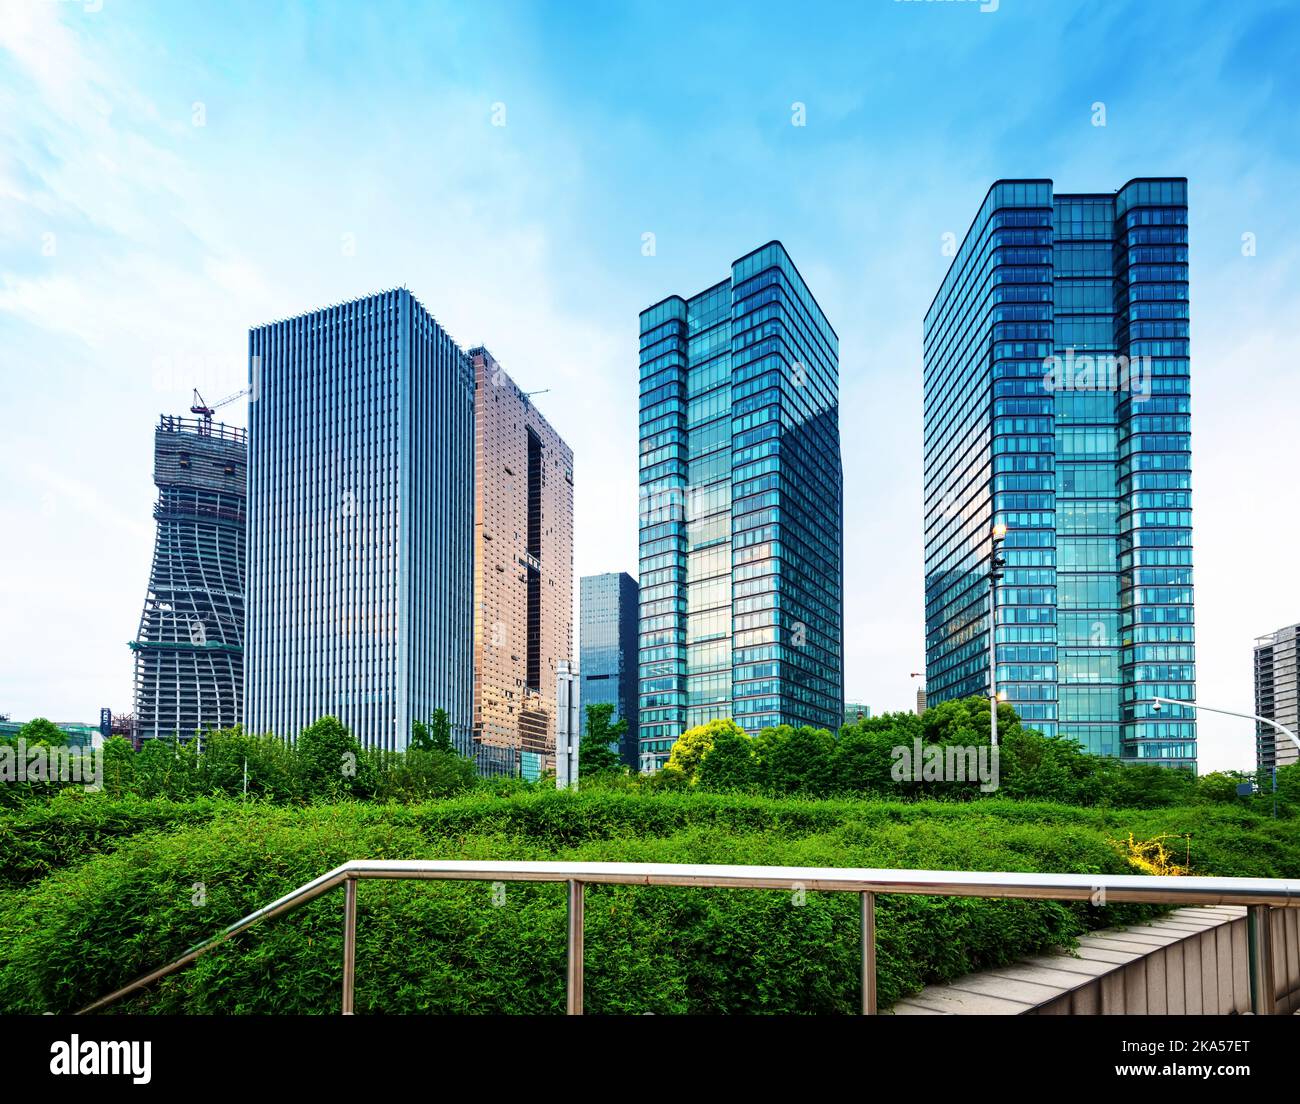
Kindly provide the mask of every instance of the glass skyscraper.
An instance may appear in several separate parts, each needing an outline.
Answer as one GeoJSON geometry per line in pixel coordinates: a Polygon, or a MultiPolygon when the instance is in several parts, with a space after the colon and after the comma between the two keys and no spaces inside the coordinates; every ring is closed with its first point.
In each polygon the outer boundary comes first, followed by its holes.
{"type": "Polygon", "coordinates": [[[594,704],[613,704],[612,721],[627,719],[628,727],[619,750],[620,756],[630,766],[637,766],[639,737],[637,672],[638,608],[639,587],[636,580],[625,572],[582,577],[580,581],[580,660],[581,694],[580,732],[584,739],[587,734],[586,708],[594,704]]]}
{"type": "Polygon", "coordinates": [[[247,729],[291,738],[322,715],[337,715],[364,745],[399,750],[407,745],[412,723],[445,708],[458,749],[469,752],[471,727],[474,534],[474,372],[470,360],[406,289],[385,292],[255,328],[249,336],[250,370],[245,718],[247,729]]]}
{"type": "Polygon", "coordinates": [[[774,241],[735,261],[729,278],[688,299],[672,296],[642,312],[640,319],[640,767],[650,772],[662,766],[680,732],[718,717],[731,717],[751,734],[777,724],[811,725],[837,732],[842,719],[842,478],[838,418],[838,338],[783,246],[774,241]]]}
{"type": "Polygon", "coordinates": [[[996,685],[1030,726],[1068,735],[1094,753],[1169,765],[1196,764],[1195,723],[1185,710],[1154,711],[1153,696],[1192,701],[1195,686],[1190,483],[1187,186],[1181,179],[1134,179],[1113,194],[1055,194],[1049,180],[999,181],[990,189],[926,316],[924,327],[924,422],[927,685],[929,704],[989,691],[990,569],[994,525],[1006,525],[1003,572],[996,591],[996,685]]]}

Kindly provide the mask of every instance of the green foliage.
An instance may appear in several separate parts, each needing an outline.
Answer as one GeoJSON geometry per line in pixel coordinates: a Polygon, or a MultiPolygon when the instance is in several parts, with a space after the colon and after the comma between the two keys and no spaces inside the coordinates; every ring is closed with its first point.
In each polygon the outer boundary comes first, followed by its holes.
{"type": "Polygon", "coordinates": [[[639,786],[647,791],[652,793],[684,790],[692,785],[692,781],[685,773],[670,764],[658,771],[648,775],[639,776],[638,781],[639,786]]]}
{"type": "Polygon", "coordinates": [[[1143,764],[1102,763],[1097,769],[1106,802],[1119,807],[1168,807],[1194,800],[1196,790],[1195,779],[1188,771],[1143,764]]]}
{"type": "Polygon", "coordinates": [[[611,721],[614,709],[612,703],[599,703],[586,706],[586,735],[582,737],[579,758],[579,777],[584,778],[597,774],[619,770],[622,764],[616,748],[627,731],[627,721],[624,717],[615,722],[611,721]]]}
{"type": "MultiPolygon", "coordinates": [[[[734,833],[831,834],[854,826],[874,831],[885,826],[936,823],[966,824],[972,832],[1000,824],[1041,826],[1044,840],[1057,837],[1067,842],[1075,829],[1088,829],[1108,838],[1121,838],[1131,831],[1143,839],[1165,832],[1193,833],[1192,860],[1204,859],[1203,872],[1248,876],[1291,876],[1300,866],[1300,838],[1291,822],[1255,812],[1245,803],[1226,805],[1201,804],[1156,810],[1093,809],[993,797],[976,803],[791,798],[778,800],[749,795],[707,793],[677,778],[676,789],[588,787],[577,796],[505,779],[473,789],[453,799],[408,806],[361,804],[365,818],[418,826],[427,837],[479,835],[517,837],[555,848],[591,840],[666,835],[689,829],[734,833]]],[[[219,813],[233,815],[245,803],[201,798],[185,803],[129,797],[119,800],[73,790],[47,802],[31,803],[0,814],[0,885],[18,885],[90,855],[115,848],[132,836],[210,820],[219,813]]],[[[275,811],[260,804],[259,816],[275,811]]]]}
{"type": "Polygon", "coordinates": [[[779,794],[825,794],[832,790],[833,762],[836,746],[835,740],[828,731],[807,726],[795,727],[784,725],[762,731],[754,742],[758,773],[768,792],[779,794]]]}
{"type": "Polygon", "coordinates": [[[405,753],[367,752],[365,756],[371,768],[368,775],[372,780],[372,795],[375,800],[386,802],[414,802],[453,796],[473,788],[477,782],[473,761],[450,750],[411,750],[405,753]]]}
{"type": "MultiPolygon", "coordinates": [[[[435,713],[406,753],[362,751],[338,719],[325,718],[303,732],[296,745],[234,729],[189,741],[153,741],[137,754],[119,737],[107,742],[103,793],[8,786],[0,818],[0,942],[11,950],[0,966],[0,1013],[69,1011],[167,960],[241,916],[351,857],[475,857],[1132,873],[1111,840],[1175,838],[1193,873],[1288,878],[1300,867],[1300,766],[1279,769],[1276,821],[1270,779],[1249,798],[1235,792],[1250,775],[1187,773],[1097,759],[1072,742],[1026,729],[1006,705],[999,710],[1001,789],[990,796],[967,784],[894,780],[894,747],[982,745],[989,741],[988,702],[972,700],[864,720],[839,732],[781,726],[751,739],[729,720],[699,726],[674,748],[673,765],[647,778],[592,768],[584,749],[584,790],[566,793],[514,779],[478,780],[435,713]]],[[[851,894],[807,894],[800,904],[788,893],[588,886],[587,999],[589,1012],[853,1012],[857,999],[857,901],[851,894]]],[[[361,889],[359,1012],[554,1012],[562,1008],[564,897],[560,886],[512,884],[498,907],[484,885],[367,883],[361,889]]],[[[1085,930],[1152,914],[1144,905],[1097,910],[1081,904],[884,896],[877,902],[881,1001],[1070,941],[1085,930]]],[[[122,1006],[136,1012],[330,1012],[338,1008],[339,904],[332,896],[257,928],[122,1006]]]]}
{"type": "Polygon", "coordinates": [[[49,799],[66,789],[83,789],[86,784],[94,784],[96,764],[93,748],[71,737],[56,725],[43,717],[22,724],[15,733],[0,735],[0,809],[23,804],[29,801],[49,799]]]}
{"type": "Polygon", "coordinates": [[[14,737],[15,741],[19,739],[24,740],[27,746],[39,744],[47,746],[61,746],[67,744],[69,738],[60,728],[51,721],[45,718],[35,718],[21,725],[14,737]]]}
{"type": "Polygon", "coordinates": [[[922,736],[920,718],[910,712],[869,718],[843,728],[837,741],[832,766],[832,786],[836,792],[903,796],[912,792],[912,784],[894,782],[891,776],[892,764],[891,749],[897,745],[910,746],[914,739],[922,736]]]}
{"type": "Polygon", "coordinates": [[[750,792],[756,787],[759,775],[757,761],[752,740],[740,729],[721,731],[715,737],[711,748],[701,759],[697,772],[697,780],[700,788],[722,792],[750,792]]]}
{"type": "MultiPolygon", "coordinates": [[[[719,720],[688,731],[674,745],[670,765],[678,773],[657,783],[655,788],[671,788],[683,780],[711,791],[818,797],[849,796],[964,801],[990,799],[977,781],[921,781],[894,770],[900,748],[912,753],[917,740],[923,748],[954,749],[989,748],[991,728],[987,698],[944,702],[919,717],[912,713],[885,714],[844,726],[836,737],[821,729],[785,726],[764,730],[750,740],[731,721],[719,720]]],[[[1012,706],[1002,703],[998,714],[999,732],[997,797],[1123,808],[1165,808],[1202,802],[1244,803],[1260,811],[1273,807],[1269,779],[1252,798],[1237,797],[1235,785],[1250,775],[1212,775],[1198,781],[1189,771],[1142,764],[1129,764],[1089,754],[1067,736],[1047,736],[1023,725],[1012,706]]],[[[1300,765],[1279,770],[1278,816],[1300,816],[1300,765]]]]}
{"type": "Polygon", "coordinates": [[[196,742],[183,743],[174,738],[146,740],[132,762],[132,790],[142,796],[148,797],[164,795],[183,800],[195,795],[198,781],[195,776],[198,758],[196,742]]]}
{"type": "Polygon", "coordinates": [[[104,792],[114,797],[119,797],[131,792],[134,781],[134,754],[130,742],[121,736],[113,736],[103,744],[103,780],[104,792]]]}
{"type": "Polygon", "coordinates": [[[409,746],[411,750],[422,752],[431,752],[454,753],[454,747],[451,736],[451,725],[446,711],[440,708],[435,709],[428,724],[417,720],[412,723],[412,734],[409,746]]]}
{"type": "MultiPolygon", "coordinates": [[[[1300,762],[1276,769],[1276,795],[1279,805],[1300,811],[1300,762]]],[[[1258,796],[1267,801],[1273,801],[1273,778],[1260,776],[1259,783],[1262,793],[1258,796]]]]}
{"type": "Polygon", "coordinates": [[[1235,802],[1239,797],[1237,790],[1238,785],[1251,780],[1242,772],[1213,772],[1198,777],[1195,782],[1195,791],[1198,798],[1212,802],[1235,802]]]}
{"type": "MultiPolygon", "coordinates": [[[[363,798],[385,801],[420,801],[452,796],[476,785],[473,761],[454,752],[445,712],[437,710],[427,726],[417,722],[413,727],[412,750],[404,753],[364,750],[336,718],[326,717],[305,729],[294,745],[272,736],[247,734],[241,728],[203,733],[190,740],[147,739],[138,753],[120,736],[107,741],[104,750],[104,792],[110,797],[136,796],[186,801],[206,795],[224,795],[248,800],[287,803],[363,798]]],[[[52,789],[31,792],[43,798],[52,789]]]]}
{"type": "MultiPolygon", "coordinates": [[[[286,807],[234,800],[179,803],[72,795],[0,815],[0,859],[7,875],[19,859],[40,879],[0,894],[0,1013],[72,1010],[176,956],[220,928],[351,857],[567,859],[1130,873],[1109,839],[1189,833],[1195,873],[1284,877],[1300,866],[1300,840],[1290,826],[1228,803],[1146,810],[1088,809],[998,798],[969,803],[776,799],[688,792],[538,790],[497,798],[478,790],[438,803],[400,806],[359,803],[286,807]]],[[[587,1008],[596,1013],[854,1012],[857,1000],[858,904],[853,894],[774,892],[593,886],[587,888],[587,1008]]],[[[358,1012],[558,1012],[563,1008],[564,896],[560,886],[510,884],[499,907],[484,883],[364,883],[359,890],[358,1012]]],[[[1085,930],[1149,915],[1151,910],[1043,902],[882,896],[878,901],[879,991],[885,1004],[919,987],[1070,942],[1085,930]]],[[[338,1010],[341,925],[338,893],[248,932],[122,1005],[123,1012],[326,1013],[338,1010]]]]}
{"type": "Polygon", "coordinates": [[[304,792],[313,798],[330,800],[348,796],[364,796],[372,792],[374,787],[372,760],[366,757],[359,743],[336,717],[327,716],[316,721],[299,734],[296,747],[299,775],[304,792]]]}
{"type": "Polygon", "coordinates": [[[0,816],[0,889],[34,882],[54,871],[116,847],[125,840],[144,832],[196,826],[212,818],[224,806],[208,798],[182,802],[144,799],[131,794],[116,800],[104,794],[89,794],[74,788],[45,801],[30,801],[0,816]]]}
{"type": "Polygon", "coordinates": [[[702,761],[712,748],[717,738],[724,733],[743,735],[743,730],[731,719],[716,719],[687,730],[678,737],[671,749],[668,767],[679,774],[689,783],[696,783],[696,772],[702,761]]]}
{"type": "Polygon", "coordinates": [[[419,720],[413,720],[409,745],[409,749],[419,751],[433,751],[432,740],[429,730],[429,726],[419,720]]]}
{"type": "MultiPolygon", "coordinates": [[[[885,714],[842,727],[837,738],[822,730],[781,726],[750,739],[731,720],[716,720],[687,732],[675,743],[669,768],[647,777],[627,772],[607,746],[623,732],[625,721],[610,725],[611,705],[589,707],[589,728],[580,762],[584,785],[658,793],[689,787],[711,791],[813,797],[872,797],[913,800],[989,800],[974,782],[913,781],[893,774],[898,748],[986,748],[989,740],[988,702],[974,698],[940,704],[919,717],[911,713],[885,714]]],[[[427,723],[414,722],[409,752],[363,751],[336,718],[323,718],[304,732],[297,745],[235,729],[209,732],[188,741],[152,740],[137,753],[118,736],[104,747],[104,792],[111,797],[135,795],[184,801],[208,794],[284,803],[329,802],[344,799],[415,802],[455,795],[475,786],[499,794],[527,791],[543,782],[475,778],[471,763],[453,751],[446,712],[437,710],[427,723]]],[[[1238,796],[1235,786],[1253,776],[1234,772],[1195,778],[1187,771],[1119,762],[1087,754],[1072,740],[1023,727],[1010,705],[999,708],[999,778],[995,796],[1122,808],[1162,808],[1201,803],[1237,805],[1273,814],[1272,778],[1262,777],[1252,796],[1238,796]]],[[[47,799],[68,784],[26,782],[0,787],[0,808],[47,799]]],[[[1300,767],[1278,770],[1277,817],[1300,817],[1300,767]]]]}

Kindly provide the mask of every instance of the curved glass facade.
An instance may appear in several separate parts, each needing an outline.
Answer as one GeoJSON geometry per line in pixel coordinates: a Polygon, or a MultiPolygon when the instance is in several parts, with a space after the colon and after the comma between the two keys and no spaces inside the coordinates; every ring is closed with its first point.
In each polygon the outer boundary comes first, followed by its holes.
{"type": "Polygon", "coordinates": [[[686,300],[674,295],[643,312],[640,319],[640,768],[658,770],[680,732],[718,717],[732,717],[750,733],[778,724],[808,724],[836,731],[842,718],[842,481],[838,421],[838,339],[782,245],[773,242],[734,262],[730,279],[686,300]]]}
{"type": "Polygon", "coordinates": [[[1050,180],[1000,181],[991,188],[926,316],[924,386],[927,687],[930,704],[989,690],[989,568],[993,525],[1006,525],[1005,570],[997,588],[996,684],[1029,725],[1068,734],[1094,753],[1181,766],[1196,764],[1195,721],[1153,711],[1153,696],[1193,701],[1195,676],[1191,530],[1186,180],[1135,180],[1110,195],[1055,195],[1050,180]]]}

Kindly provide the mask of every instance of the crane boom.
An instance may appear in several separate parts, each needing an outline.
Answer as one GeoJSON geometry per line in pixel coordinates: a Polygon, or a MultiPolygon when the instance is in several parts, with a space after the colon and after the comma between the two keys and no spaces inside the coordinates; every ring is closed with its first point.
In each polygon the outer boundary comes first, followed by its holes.
{"type": "Polygon", "coordinates": [[[248,388],[243,388],[211,405],[207,404],[196,387],[193,391],[192,404],[190,410],[193,414],[200,416],[203,421],[201,432],[210,433],[212,417],[216,410],[225,406],[248,393],[248,388]]]}

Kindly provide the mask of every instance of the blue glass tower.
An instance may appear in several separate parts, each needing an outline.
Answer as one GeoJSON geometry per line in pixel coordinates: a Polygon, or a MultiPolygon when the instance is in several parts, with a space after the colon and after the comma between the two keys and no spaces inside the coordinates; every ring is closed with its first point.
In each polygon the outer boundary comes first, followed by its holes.
{"type": "Polygon", "coordinates": [[[337,715],[364,745],[396,750],[406,747],[413,721],[445,708],[459,750],[470,751],[474,526],[474,373],[469,359],[407,290],[389,291],[251,329],[245,724],[251,730],[291,738],[322,715],[337,715]]]}
{"type": "Polygon", "coordinates": [[[613,704],[612,721],[627,719],[628,728],[618,753],[628,765],[636,767],[639,729],[637,682],[638,584],[627,573],[608,573],[580,578],[581,737],[587,734],[586,709],[590,704],[613,704]]]}
{"type": "Polygon", "coordinates": [[[728,279],[688,299],[672,295],[640,315],[640,764],[643,771],[661,768],[680,732],[718,717],[732,717],[750,734],[778,724],[811,725],[836,732],[842,720],[842,481],[838,419],[838,338],[782,245],[774,241],[734,262],[728,279]]]}
{"type": "Polygon", "coordinates": [[[1153,710],[1154,696],[1193,701],[1195,688],[1190,481],[1190,381],[1186,180],[1138,178],[1112,194],[1055,194],[1048,180],[1000,181],[990,189],[925,318],[924,417],[927,669],[929,704],[989,691],[990,565],[993,526],[1006,525],[1003,573],[997,584],[994,639],[997,688],[1033,727],[1070,735],[1094,753],[1171,765],[1196,764],[1195,722],[1153,710]]]}

